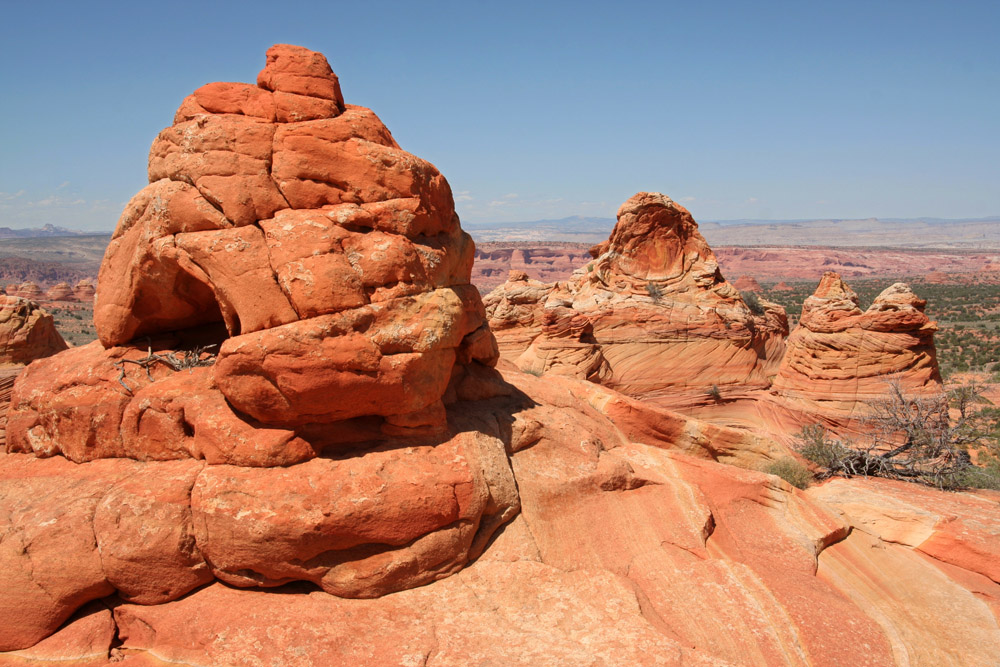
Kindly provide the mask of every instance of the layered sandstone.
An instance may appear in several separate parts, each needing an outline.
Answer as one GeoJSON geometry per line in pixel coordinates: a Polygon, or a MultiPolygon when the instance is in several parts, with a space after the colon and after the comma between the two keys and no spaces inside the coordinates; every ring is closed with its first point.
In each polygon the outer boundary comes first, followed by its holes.
{"type": "Polygon", "coordinates": [[[45,298],[49,301],[75,301],[76,299],[73,288],[66,282],[59,282],[48,289],[45,293],[45,298]]]}
{"type": "Polygon", "coordinates": [[[820,422],[835,428],[843,428],[864,415],[866,403],[885,396],[888,382],[898,382],[907,395],[933,394],[942,391],[933,338],[937,327],[924,312],[926,302],[918,298],[907,285],[898,282],[884,290],[866,311],[861,310],[857,296],[836,273],[827,272],[812,295],[804,302],[800,322],[788,339],[787,350],[771,389],[772,398],[763,408],[792,429],[803,424],[820,422]]]}
{"type": "Polygon", "coordinates": [[[96,293],[96,289],[91,281],[84,279],[82,279],[75,284],[72,289],[75,300],[85,303],[91,303],[94,299],[96,293]]]}
{"type": "Polygon", "coordinates": [[[0,365],[11,364],[27,364],[37,359],[47,357],[67,349],[67,344],[56,329],[53,317],[40,308],[37,303],[17,296],[0,296],[0,365]]]}
{"type": "Polygon", "coordinates": [[[27,281],[20,284],[7,286],[6,293],[11,296],[17,296],[28,300],[35,301],[41,300],[45,295],[41,288],[35,282],[27,281]]]}
{"type": "Polygon", "coordinates": [[[0,642],[6,648],[35,643],[83,603],[112,593],[143,604],[166,602],[214,579],[241,587],[271,587],[298,580],[312,582],[334,595],[364,599],[419,585],[453,573],[480,552],[493,532],[516,512],[517,496],[503,444],[496,436],[461,426],[462,403],[497,388],[476,388],[476,374],[488,373],[499,357],[477,290],[469,283],[474,244],[459,224],[448,183],[433,165],[402,150],[372,111],[344,104],[338,80],[322,55],[296,46],[272,47],[257,84],[209,83],[184,100],[172,126],[161,133],[150,150],[149,184],[128,203],[101,265],[94,316],[100,340],[31,365],[19,376],[12,393],[7,432],[9,498],[37,498],[4,510],[12,531],[28,530],[6,562],[13,576],[0,608],[28,610],[0,642]],[[48,511],[59,513],[62,544],[22,527],[48,511]],[[31,563],[39,560],[60,574],[53,580],[31,563]]]}
{"type": "Polygon", "coordinates": [[[513,271],[507,283],[486,297],[487,310],[503,356],[531,373],[553,373],[589,379],[630,395],[668,407],[687,407],[744,395],[751,390],[767,388],[780,358],[788,325],[782,307],[761,300],[756,314],[746,305],[738,290],[724,279],[714,255],[688,211],[662,194],[639,193],[623,204],[618,213],[618,221],[608,241],[592,249],[593,261],[567,281],[545,285],[513,271]]]}
{"type": "MultiPolygon", "coordinates": [[[[370,529],[371,493],[425,493],[451,482],[468,461],[447,444],[426,459],[417,451],[379,468],[378,483],[354,468],[357,457],[274,470],[265,473],[192,461],[140,462],[117,459],[74,465],[59,457],[45,460],[10,453],[3,461],[0,498],[22,499],[0,513],[23,529],[0,546],[8,582],[23,592],[3,632],[38,637],[54,628],[39,612],[57,598],[59,619],[86,600],[109,595],[113,611],[74,616],[51,637],[17,656],[16,660],[44,660],[56,655],[100,655],[119,636],[118,656],[190,665],[285,661],[308,665],[368,663],[454,665],[493,661],[508,664],[602,664],[622,662],[680,665],[992,664],[1000,655],[997,498],[964,496],[868,480],[836,481],[804,493],[767,474],[721,464],[718,434],[686,441],[697,424],[579,379],[526,375],[505,369],[503,379],[482,377],[481,383],[507,383],[507,391],[468,405],[461,418],[463,431],[503,441],[521,510],[473,564],[427,585],[372,599],[348,600],[296,584],[281,585],[279,595],[241,581],[250,571],[277,575],[290,536],[305,529],[319,543],[370,529]],[[217,569],[224,569],[223,581],[176,596],[217,569]],[[343,515],[328,510],[361,502],[359,510],[343,515]],[[205,491],[220,485],[229,492],[213,497],[205,491]],[[244,529],[253,532],[253,540],[240,547],[244,529]]],[[[294,562],[323,585],[350,583],[329,555],[294,562]]],[[[732,440],[738,454],[761,463],[772,454],[732,440]]],[[[413,514],[398,516],[397,530],[416,532],[413,514]]],[[[432,567],[433,560],[416,558],[410,570],[432,567]]]]}

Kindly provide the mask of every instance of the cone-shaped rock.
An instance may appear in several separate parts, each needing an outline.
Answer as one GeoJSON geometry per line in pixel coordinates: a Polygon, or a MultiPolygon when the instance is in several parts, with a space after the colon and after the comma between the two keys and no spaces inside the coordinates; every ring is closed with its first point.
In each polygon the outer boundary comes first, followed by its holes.
{"type": "Polygon", "coordinates": [[[800,323],[788,338],[787,350],[772,388],[777,403],[796,415],[789,426],[820,421],[832,426],[844,425],[864,412],[864,403],[886,395],[888,381],[898,381],[908,394],[936,393],[942,389],[933,338],[937,327],[924,312],[926,302],[918,298],[907,285],[898,282],[884,290],[866,311],[862,311],[856,294],[836,273],[826,272],[812,295],[804,301],[800,323]]]}
{"type": "Polygon", "coordinates": [[[754,313],[733,286],[722,277],[715,257],[688,210],[660,193],[638,193],[622,205],[609,240],[591,250],[594,260],[566,282],[546,285],[517,275],[486,297],[487,310],[503,354],[524,369],[536,373],[549,372],[587,378],[629,394],[669,407],[682,407],[711,401],[712,386],[729,395],[766,387],[782,351],[782,336],[787,333],[787,321],[781,307],[757,298],[754,313]]]}
{"type": "Polygon", "coordinates": [[[128,202],[102,263],[94,315],[100,340],[35,363],[20,373],[11,396],[6,442],[12,467],[0,469],[0,541],[6,581],[0,592],[0,612],[19,621],[0,630],[0,650],[28,646],[51,632],[82,603],[113,593],[139,604],[166,603],[215,578],[237,587],[269,587],[304,579],[338,596],[370,598],[451,575],[482,550],[494,531],[517,512],[517,492],[497,426],[469,425],[463,400],[489,398],[505,389],[491,374],[499,355],[478,292],[469,282],[474,246],[459,224],[448,184],[433,165],[402,150],[371,110],[343,104],[338,80],[322,55],[296,46],[271,48],[258,85],[222,83],[205,85],[184,101],[173,126],[160,133],[150,153],[150,184],[128,202]],[[22,499],[15,514],[2,502],[6,497],[22,499]]]}

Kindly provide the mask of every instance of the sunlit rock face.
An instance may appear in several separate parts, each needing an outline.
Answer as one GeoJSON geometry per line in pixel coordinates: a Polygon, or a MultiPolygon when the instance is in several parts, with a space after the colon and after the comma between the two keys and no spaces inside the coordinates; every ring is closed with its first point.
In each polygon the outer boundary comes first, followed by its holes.
{"type": "Polygon", "coordinates": [[[2,648],[28,646],[52,631],[83,603],[113,593],[141,604],[165,603],[215,578],[235,586],[275,586],[298,580],[313,582],[334,595],[365,598],[424,584],[459,570],[517,510],[517,493],[501,439],[454,421],[468,411],[465,401],[504,391],[492,368],[499,357],[478,292],[469,282],[474,245],[459,224],[448,183],[433,165],[401,149],[374,112],[344,103],[337,78],[322,55],[294,45],[271,47],[257,84],[209,83],[184,100],[172,126],[159,134],[150,151],[149,184],[128,203],[108,248],[98,278],[95,321],[100,340],[30,365],[14,383],[6,432],[6,497],[22,499],[5,512],[5,536],[30,532],[10,556],[11,585],[4,587],[0,608],[21,619],[0,638],[2,648]],[[50,513],[60,514],[59,538],[34,520],[50,513]]]}
{"type": "Polygon", "coordinates": [[[672,409],[695,406],[767,387],[783,352],[783,336],[788,334],[784,309],[758,298],[753,312],[735,288],[723,278],[715,257],[688,210],[659,193],[638,193],[620,206],[617,223],[608,241],[590,250],[594,260],[567,281],[545,285],[512,272],[510,280],[486,297],[487,310],[503,356],[529,372],[564,374],[588,379],[672,409]]]}
{"type": "Polygon", "coordinates": [[[56,329],[53,317],[40,308],[38,304],[25,298],[0,295],[0,365],[13,364],[26,364],[34,360],[50,356],[69,347],[56,329]]]}
{"type": "Polygon", "coordinates": [[[820,422],[835,428],[844,428],[864,416],[866,404],[887,395],[887,382],[898,382],[907,395],[933,394],[942,390],[933,337],[938,326],[924,312],[926,301],[918,298],[907,285],[898,282],[884,290],[864,312],[860,307],[857,295],[836,273],[828,272],[823,276],[814,293],[804,303],[799,324],[789,337],[786,352],[771,390],[772,398],[761,407],[767,415],[783,425],[785,430],[793,431],[805,424],[820,422]]]}

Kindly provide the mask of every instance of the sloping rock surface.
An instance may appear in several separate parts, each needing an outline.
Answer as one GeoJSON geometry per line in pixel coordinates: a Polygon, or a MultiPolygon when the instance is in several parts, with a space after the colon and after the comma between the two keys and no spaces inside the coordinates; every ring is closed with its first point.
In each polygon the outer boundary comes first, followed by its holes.
{"type": "MultiPolygon", "coordinates": [[[[454,426],[467,439],[482,440],[490,433],[504,445],[494,464],[454,465],[475,449],[456,441],[437,446],[429,458],[417,451],[383,450],[347,459],[322,459],[259,476],[244,468],[188,462],[97,461],[81,464],[9,454],[3,457],[2,497],[37,498],[23,507],[1,511],[24,527],[23,513],[31,513],[31,529],[5,540],[4,564],[24,596],[37,588],[49,596],[11,602],[6,637],[43,638],[84,601],[107,596],[120,644],[113,652],[129,660],[190,664],[430,664],[611,664],[626,659],[637,664],[693,665],[990,664],[1000,658],[998,497],[948,494],[898,483],[838,479],[804,493],[769,475],[720,463],[712,450],[636,434],[637,424],[655,421],[643,408],[601,410],[616,393],[576,379],[542,379],[506,370],[503,377],[481,377],[478,384],[501,383],[509,394],[471,403],[454,426]],[[413,541],[410,560],[394,565],[381,561],[384,553],[349,547],[355,536],[380,530],[403,542],[426,522],[458,520],[446,541],[461,540],[463,470],[508,470],[521,511],[488,545],[483,530],[474,539],[485,549],[477,561],[441,579],[440,547],[413,541]],[[436,572],[427,585],[364,600],[334,596],[386,566],[403,573],[436,572]],[[428,495],[454,483],[455,514],[436,518],[403,510],[372,524],[369,511],[395,493],[409,496],[408,508],[426,505],[428,495]],[[206,569],[223,579],[178,597],[171,592],[208,579],[206,569]],[[265,589],[304,572],[326,592],[299,583],[265,589]],[[383,471],[374,489],[364,466],[383,471]],[[425,481],[414,484],[409,468],[419,464],[425,481]],[[319,555],[302,558],[303,547],[319,555]]],[[[35,656],[81,649],[79,616],[35,648],[35,656]]],[[[767,461],[768,452],[745,449],[743,463],[767,461]]]]}

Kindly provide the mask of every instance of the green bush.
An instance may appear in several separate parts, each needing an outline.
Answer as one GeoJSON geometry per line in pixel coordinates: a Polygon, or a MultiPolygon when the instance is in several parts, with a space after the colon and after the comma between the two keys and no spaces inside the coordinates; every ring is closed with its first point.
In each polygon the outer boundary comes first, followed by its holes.
{"type": "Polygon", "coordinates": [[[792,458],[787,457],[775,461],[767,465],[763,471],[777,476],[799,489],[804,489],[808,487],[814,478],[811,473],[804,465],[792,458]]]}
{"type": "Polygon", "coordinates": [[[741,297],[753,315],[760,316],[765,314],[766,310],[759,297],[755,292],[746,291],[748,292],[740,292],[741,297]]]}
{"type": "Polygon", "coordinates": [[[824,468],[831,469],[851,453],[851,449],[843,443],[828,437],[824,428],[821,424],[813,424],[804,427],[798,437],[799,444],[797,450],[806,459],[824,468]]]}
{"type": "Polygon", "coordinates": [[[645,287],[647,292],[654,302],[658,303],[661,299],[663,295],[661,287],[657,284],[653,282],[647,282],[645,287]]]}

